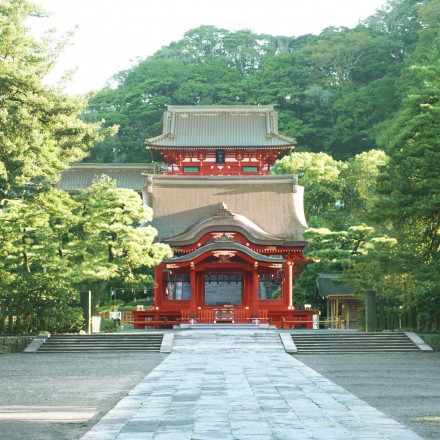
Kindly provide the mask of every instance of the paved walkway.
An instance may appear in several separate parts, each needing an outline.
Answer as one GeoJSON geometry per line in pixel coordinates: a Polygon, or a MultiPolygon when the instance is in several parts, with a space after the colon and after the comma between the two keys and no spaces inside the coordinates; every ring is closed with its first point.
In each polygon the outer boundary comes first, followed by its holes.
{"type": "Polygon", "coordinates": [[[277,332],[265,330],[191,330],[176,333],[172,353],[88,432],[81,440],[137,440],[141,439],[170,440],[260,439],[297,440],[313,439],[322,440],[345,440],[349,439],[382,440],[386,439],[405,440],[422,439],[418,435],[383,414],[286,353],[277,332]]]}

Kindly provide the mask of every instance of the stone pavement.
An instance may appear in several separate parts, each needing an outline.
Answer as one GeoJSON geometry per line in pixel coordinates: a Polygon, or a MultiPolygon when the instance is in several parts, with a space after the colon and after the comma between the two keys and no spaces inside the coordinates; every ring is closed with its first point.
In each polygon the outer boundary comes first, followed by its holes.
{"type": "Polygon", "coordinates": [[[88,432],[81,440],[137,440],[141,439],[170,440],[258,439],[301,440],[309,439],[326,440],[344,440],[349,439],[382,440],[386,439],[405,440],[422,439],[418,435],[383,414],[286,353],[278,332],[269,330],[190,330],[176,333],[172,353],[88,432]]]}

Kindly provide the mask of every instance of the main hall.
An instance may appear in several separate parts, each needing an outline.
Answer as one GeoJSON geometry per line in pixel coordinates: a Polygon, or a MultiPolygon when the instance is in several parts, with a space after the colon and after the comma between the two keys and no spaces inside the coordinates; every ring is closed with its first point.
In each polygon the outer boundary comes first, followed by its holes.
{"type": "MultiPolygon", "coordinates": [[[[143,189],[144,202],[152,207],[154,214],[152,225],[158,230],[158,240],[171,246],[175,255],[155,268],[155,299],[153,321],[159,321],[165,316],[169,321],[188,320],[200,322],[248,322],[252,320],[267,321],[280,325],[282,318],[286,321],[303,320],[310,324],[311,319],[308,312],[296,312],[293,301],[293,286],[295,274],[301,270],[305,260],[301,252],[306,244],[302,236],[307,227],[303,209],[303,188],[298,184],[298,175],[270,175],[271,168],[278,156],[292,152],[295,141],[278,133],[277,114],[272,106],[169,106],[164,115],[163,133],[145,143],[155,163],[163,158],[167,161],[167,172],[163,175],[150,175],[147,187],[143,189]]],[[[142,318],[152,316],[151,312],[136,312],[138,326],[142,318]]]]}
{"type": "Polygon", "coordinates": [[[303,207],[304,189],[298,182],[298,175],[271,175],[271,169],[277,159],[292,152],[296,141],[278,133],[277,113],[272,106],[223,106],[168,106],[163,118],[163,134],[145,141],[145,146],[151,154],[152,164],[127,164],[97,165],[95,170],[92,164],[76,165],[63,174],[60,187],[69,190],[80,189],[91,184],[91,180],[104,174],[116,180],[118,186],[131,188],[142,193],[143,203],[153,209],[154,216],[151,225],[158,230],[157,241],[171,246],[174,256],[155,267],[154,302],[153,308],[134,311],[135,328],[158,328],[183,323],[263,323],[286,328],[312,328],[314,312],[295,309],[293,284],[307,262],[302,253],[306,243],[302,233],[308,229],[303,207]]]}

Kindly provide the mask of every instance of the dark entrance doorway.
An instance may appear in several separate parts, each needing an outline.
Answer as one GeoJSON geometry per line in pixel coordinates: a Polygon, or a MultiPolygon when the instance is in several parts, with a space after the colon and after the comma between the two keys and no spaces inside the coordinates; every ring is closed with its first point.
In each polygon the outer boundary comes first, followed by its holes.
{"type": "Polygon", "coordinates": [[[207,273],[205,276],[205,305],[242,305],[242,275],[239,273],[207,273]]]}

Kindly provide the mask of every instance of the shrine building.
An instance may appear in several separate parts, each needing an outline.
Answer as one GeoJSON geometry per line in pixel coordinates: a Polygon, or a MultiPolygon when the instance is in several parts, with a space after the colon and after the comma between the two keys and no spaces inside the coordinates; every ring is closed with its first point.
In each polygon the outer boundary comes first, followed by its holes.
{"type": "Polygon", "coordinates": [[[285,328],[300,327],[312,328],[313,311],[295,310],[293,286],[295,278],[304,266],[303,250],[306,244],[302,234],[307,228],[303,207],[303,188],[298,184],[298,175],[270,175],[271,168],[280,155],[291,153],[296,141],[278,134],[277,114],[271,106],[169,106],[164,115],[163,134],[145,141],[154,163],[166,160],[167,168],[165,174],[143,174],[144,183],[141,189],[144,203],[153,208],[154,216],[152,224],[158,231],[157,240],[170,245],[175,255],[155,268],[154,310],[135,310],[135,328],[156,327],[186,322],[208,323],[231,322],[235,323],[264,322],[285,328]]]}
{"type": "Polygon", "coordinates": [[[296,141],[278,134],[277,114],[272,106],[169,106],[164,115],[163,134],[146,141],[153,163],[137,164],[75,164],[62,173],[58,188],[71,192],[88,188],[99,176],[106,175],[116,181],[117,187],[133,189],[142,195],[144,204],[152,207],[154,214],[152,224],[158,231],[157,241],[169,244],[174,252],[173,258],[166,260],[155,268],[154,308],[134,311],[136,328],[158,328],[186,322],[208,323],[231,322],[238,323],[261,322],[286,328],[301,327],[312,328],[313,311],[294,309],[294,281],[305,265],[303,232],[307,229],[303,206],[303,188],[298,184],[298,175],[270,175],[271,168],[280,156],[291,153],[296,141]]]}

